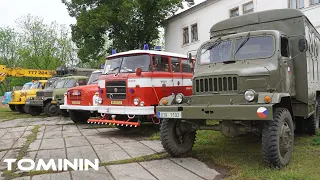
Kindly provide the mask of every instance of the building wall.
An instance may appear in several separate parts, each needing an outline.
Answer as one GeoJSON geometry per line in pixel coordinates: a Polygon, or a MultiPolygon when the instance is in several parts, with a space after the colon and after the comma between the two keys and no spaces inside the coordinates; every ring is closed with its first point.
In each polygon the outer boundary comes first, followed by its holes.
{"type": "MultiPolygon", "coordinates": [[[[249,2],[253,2],[254,6],[254,12],[268,10],[273,9],[277,9],[288,8],[289,4],[288,0],[215,0],[208,0],[207,6],[200,6],[203,8],[195,8],[192,10],[188,10],[184,13],[179,14],[174,17],[169,19],[165,28],[165,47],[166,51],[171,52],[186,54],[190,51],[195,50],[204,42],[208,40],[210,36],[209,32],[212,25],[218,22],[226,19],[230,17],[230,10],[234,8],[239,8],[239,15],[243,15],[243,5],[249,2]],[[198,29],[198,41],[191,42],[191,25],[197,23],[198,29]],[[183,44],[183,27],[189,27],[189,43],[184,45],[183,44]]],[[[320,4],[316,5],[310,6],[310,0],[305,0],[304,5],[306,8],[301,9],[307,16],[313,24],[318,30],[320,33],[320,4]]]]}

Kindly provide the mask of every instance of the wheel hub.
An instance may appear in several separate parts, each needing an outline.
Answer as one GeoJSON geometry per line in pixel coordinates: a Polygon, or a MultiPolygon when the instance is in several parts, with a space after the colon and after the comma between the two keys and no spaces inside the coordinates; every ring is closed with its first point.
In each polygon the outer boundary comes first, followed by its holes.
{"type": "Polygon", "coordinates": [[[290,149],[292,146],[292,135],[293,135],[289,126],[286,121],[285,123],[284,121],[284,123],[281,128],[280,135],[280,142],[279,140],[280,145],[280,149],[281,155],[285,155],[290,149]]]}
{"type": "Polygon", "coordinates": [[[53,105],[49,107],[49,112],[54,113],[55,113],[59,110],[58,109],[55,105],[53,105]]]}

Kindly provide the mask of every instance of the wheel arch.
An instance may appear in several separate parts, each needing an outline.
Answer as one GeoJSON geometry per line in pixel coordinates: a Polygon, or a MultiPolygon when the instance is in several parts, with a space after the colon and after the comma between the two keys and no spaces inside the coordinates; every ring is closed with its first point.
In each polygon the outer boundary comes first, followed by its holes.
{"type": "Polygon", "coordinates": [[[273,108],[274,109],[281,107],[284,108],[288,109],[292,117],[292,120],[296,119],[295,118],[293,111],[293,108],[291,98],[290,96],[283,96],[285,97],[281,97],[280,102],[274,105],[273,108]]]}

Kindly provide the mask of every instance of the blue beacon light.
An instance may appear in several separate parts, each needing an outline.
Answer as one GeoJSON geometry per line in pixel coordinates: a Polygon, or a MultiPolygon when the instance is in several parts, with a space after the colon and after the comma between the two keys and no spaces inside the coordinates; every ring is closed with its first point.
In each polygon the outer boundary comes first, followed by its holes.
{"type": "Polygon", "coordinates": [[[149,50],[148,44],[144,44],[144,50],[149,50]]]}
{"type": "Polygon", "coordinates": [[[113,49],[112,51],[112,55],[115,54],[116,54],[116,49],[113,49]]]}
{"type": "Polygon", "coordinates": [[[134,90],[132,89],[129,90],[130,93],[134,93],[134,90]]]}

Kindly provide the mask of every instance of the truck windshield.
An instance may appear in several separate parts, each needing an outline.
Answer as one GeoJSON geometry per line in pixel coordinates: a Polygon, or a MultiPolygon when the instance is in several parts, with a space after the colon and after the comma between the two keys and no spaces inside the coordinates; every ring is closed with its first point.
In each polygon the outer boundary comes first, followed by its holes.
{"type": "Polygon", "coordinates": [[[64,84],[63,88],[70,88],[74,86],[76,80],[74,79],[71,79],[67,80],[68,81],[64,84]]]}
{"type": "Polygon", "coordinates": [[[97,73],[92,73],[87,84],[97,84],[100,76],[101,76],[102,72],[95,72],[97,73]]]}
{"type": "Polygon", "coordinates": [[[232,41],[230,40],[226,40],[228,41],[223,41],[216,43],[212,44],[208,44],[208,45],[203,47],[201,51],[200,58],[200,64],[205,64],[221,62],[228,61],[231,59],[231,55],[232,41]]]}
{"type": "Polygon", "coordinates": [[[30,88],[31,89],[37,89],[41,88],[41,83],[39,82],[35,82],[35,84],[34,82],[30,88]]]}
{"type": "Polygon", "coordinates": [[[150,71],[150,56],[148,55],[134,55],[130,56],[127,56],[119,57],[112,59],[107,60],[105,65],[104,74],[116,73],[120,71],[121,72],[135,72],[137,68],[141,68],[143,72],[148,71],[150,71]],[[121,68],[120,66],[121,64],[121,68]]]}
{"type": "Polygon", "coordinates": [[[65,85],[65,80],[62,80],[58,81],[55,87],[56,88],[63,88],[64,83],[65,85]]]}
{"type": "Polygon", "coordinates": [[[25,84],[22,88],[21,90],[27,90],[31,88],[32,84],[25,84]]]}
{"type": "MultiPolygon", "coordinates": [[[[274,42],[272,37],[270,36],[258,36],[256,37],[250,37],[246,43],[239,50],[236,54],[235,56],[235,60],[255,59],[271,57],[274,53],[274,42]]],[[[237,50],[245,39],[243,38],[241,38],[236,40],[235,50],[236,48],[237,50]]]]}

